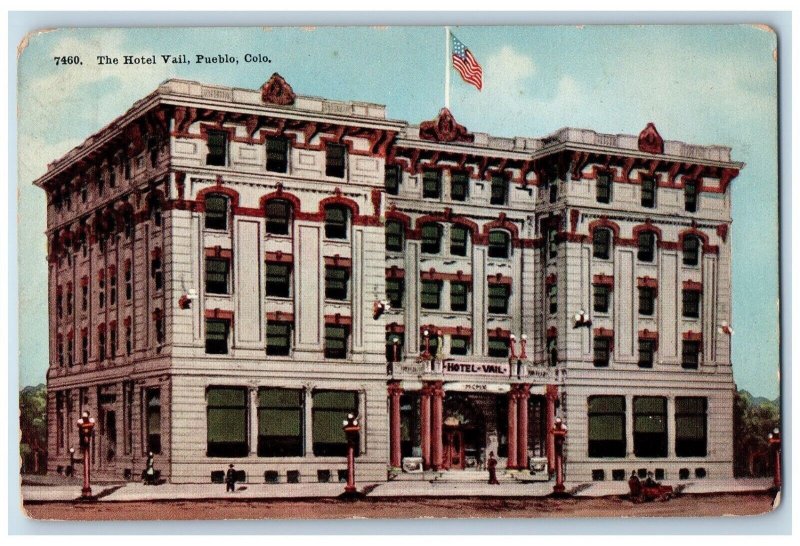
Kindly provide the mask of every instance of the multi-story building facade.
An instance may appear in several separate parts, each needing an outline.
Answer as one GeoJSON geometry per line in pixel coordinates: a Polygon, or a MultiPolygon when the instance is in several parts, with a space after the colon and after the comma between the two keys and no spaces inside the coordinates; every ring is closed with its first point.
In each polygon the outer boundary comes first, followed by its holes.
{"type": "Polygon", "coordinates": [[[553,465],[552,425],[557,414],[567,423],[566,466],[568,480],[621,479],[633,470],[652,470],[668,479],[732,476],[732,380],[728,324],[731,320],[730,183],[744,165],[730,160],[730,148],[663,141],[651,124],[637,137],[566,128],[544,138],[501,138],[467,131],[445,108],[435,120],[418,125],[387,119],[384,106],[298,96],[277,73],[256,92],[171,79],[50,167],[36,183],[48,193],[50,364],[48,375],[49,465],[54,473],[70,464],[69,447],[76,445],[75,419],[86,408],[98,419],[93,466],[102,476],[136,477],[152,450],[162,475],[173,482],[207,482],[233,462],[249,482],[329,481],[344,477],[346,444],[340,421],[350,412],[362,416],[356,479],[380,482],[409,460],[438,471],[480,467],[492,450],[508,469],[520,469],[541,457],[553,465]]]}

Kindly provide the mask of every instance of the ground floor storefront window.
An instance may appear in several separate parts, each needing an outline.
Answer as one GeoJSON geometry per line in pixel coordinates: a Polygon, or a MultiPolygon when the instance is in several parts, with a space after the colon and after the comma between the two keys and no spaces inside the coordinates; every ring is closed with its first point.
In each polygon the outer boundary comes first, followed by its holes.
{"type": "Polygon", "coordinates": [[[231,387],[210,387],[207,391],[207,456],[212,457],[242,457],[248,455],[249,447],[247,439],[248,425],[247,388],[231,387]]]}
{"type": "Polygon", "coordinates": [[[675,425],[676,429],[675,448],[675,454],[679,457],[703,457],[707,455],[707,399],[702,397],[676,397],[675,402],[675,425]]]}
{"type": "Polygon", "coordinates": [[[626,453],[625,408],[625,398],[621,396],[591,396],[588,401],[588,443],[589,457],[624,457],[626,453]]]}
{"type": "Polygon", "coordinates": [[[267,388],[261,388],[258,392],[258,440],[257,453],[259,457],[272,457],[303,456],[303,424],[304,418],[303,391],[299,389],[267,388]]]}
{"type": "Polygon", "coordinates": [[[666,398],[660,397],[634,397],[633,401],[634,421],[634,454],[638,457],[666,457],[668,444],[667,433],[667,421],[666,398]]]}
{"type": "Polygon", "coordinates": [[[313,450],[314,456],[347,456],[347,440],[342,427],[343,421],[347,420],[348,414],[358,415],[358,397],[356,392],[352,391],[319,391],[312,392],[312,430],[313,450]]]}

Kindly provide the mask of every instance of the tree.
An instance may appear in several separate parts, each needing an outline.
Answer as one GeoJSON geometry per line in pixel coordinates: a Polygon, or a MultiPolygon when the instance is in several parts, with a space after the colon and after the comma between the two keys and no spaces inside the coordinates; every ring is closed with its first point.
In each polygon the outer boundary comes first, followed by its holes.
{"type": "Polygon", "coordinates": [[[769,453],[768,435],[775,428],[780,426],[780,417],[779,400],[771,401],[761,398],[756,399],[748,392],[743,390],[736,392],[734,400],[734,475],[739,476],[759,476],[768,475],[771,471],[771,464],[769,453]]]}
{"type": "Polygon", "coordinates": [[[47,427],[47,393],[45,384],[26,387],[20,392],[19,402],[20,414],[20,430],[21,434],[20,451],[23,472],[29,472],[38,473],[46,469],[47,427]]]}

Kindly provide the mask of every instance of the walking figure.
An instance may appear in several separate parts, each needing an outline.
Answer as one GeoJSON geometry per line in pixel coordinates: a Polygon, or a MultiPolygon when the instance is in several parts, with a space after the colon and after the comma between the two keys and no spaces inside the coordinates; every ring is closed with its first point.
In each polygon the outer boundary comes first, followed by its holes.
{"type": "Polygon", "coordinates": [[[226,486],[226,492],[235,492],[236,473],[234,469],[234,465],[230,464],[226,474],[225,480],[226,486]]]}
{"type": "Polygon", "coordinates": [[[489,453],[489,458],[487,462],[487,467],[489,474],[489,479],[488,484],[499,484],[496,474],[497,460],[494,455],[493,451],[489,453]]]}
{"type": "Polygon", "coordinates": [[[641,494],[641,482],[637,475],[635,471],[631,475],[630,480],[629,478],[628,483],[630,490],[630,498],[635,501],[639,501],[641,494]]]}
{"type": "Polygon", "coordinates": [[[146,468],[144,474],[144,481],[146,485],[154,485],[156,480],[155,480],[154,457],[154,453],[151,451],[149,451],[146,463],[146,468]]]}

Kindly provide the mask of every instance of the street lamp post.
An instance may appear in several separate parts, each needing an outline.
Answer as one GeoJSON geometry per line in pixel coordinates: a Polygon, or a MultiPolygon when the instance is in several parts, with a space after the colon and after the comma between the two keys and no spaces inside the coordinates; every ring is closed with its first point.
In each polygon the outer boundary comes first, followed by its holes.
{"type": "Polygon", "coordinates": [[[781,479],[781,437],[779,428],[775,428],[768,436],[768,440],[773,456],[773,467],[774,473],[773,484],[776,489],[780,489],[782,484],[781,479]]]}
{"type": "Polygon", "coordinates": [[[81,417],[77,422],[78,432],[83,458],[83,484],[81,497],[85,499],[91,498],[92,492],[90,482],[91,450],[91,444],[94,436],[95,420],[89,416],[89,411],[83,411],[81,417]]]}
{"type": "Polygon", "coordinates": [[[563,464],[564,466],[564,457],[563,448],[567,432],[567,428],[560,418],[556,418],[551,434],[553,435],[555,443],[555,460],[556,482],[553,488],[554,495],[565,495],[563,464]]]}
{"type": "Polygon", "coordinates": [[[346,436],[348,449],[347,454],[347,462],[348,466],[347,481],[343,498],[353,499],[361,496],[358,492],[355,485],[355,450],[357,446],[360,428],[357,416],[348,413],[347,419],[343,421],[343,429],[346,436]]]}

